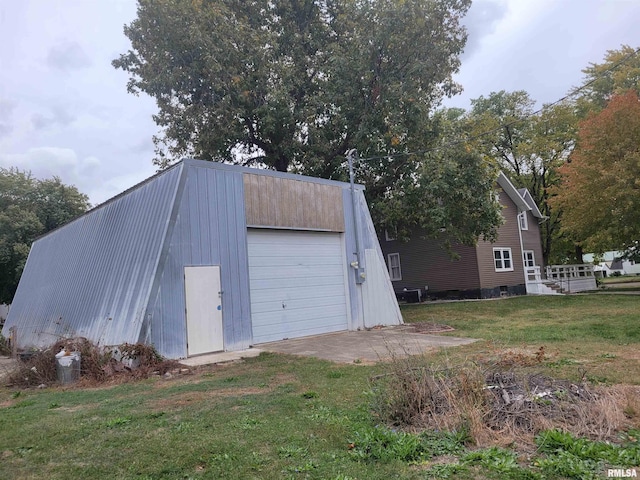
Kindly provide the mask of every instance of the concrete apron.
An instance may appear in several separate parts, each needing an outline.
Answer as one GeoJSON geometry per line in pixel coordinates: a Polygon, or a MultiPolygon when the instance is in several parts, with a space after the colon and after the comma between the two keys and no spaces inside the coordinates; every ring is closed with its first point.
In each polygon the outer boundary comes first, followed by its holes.
{"type": "Polygon", "coordinates": [[[436,348],[458,346],[473,343],[475,339],[414,333],[410,325],[401,325],[370,330],[356,331],[347,331],[260,344],[251,349],[234,352],[225,352],[191,357],[180,362],[189,366],[194,366],[225,362],[259,355],[262,351],[313,357],[340,363],[356,363],[371,364],[423,353],[436,348]]]}
{"type": "MultiPolygon", "coordinates": [[[[474,343],[476,339],[413,333],[410,325],[401,325],[370,330],[340,332],[260,344],[253,348],[241,351],[221,352],[190,357],[179,361],[184,365],[193,366],[221,363],[257,356],[262,352],[273,352],[293,355],[314,357],[339,363],[356,363],[371,364],[392,359],[421,354],[435,348],[459,346],[474,343]]],[[[0,381],[7,377],[17,363],[14,359],[0,357],[0,381]]]]}

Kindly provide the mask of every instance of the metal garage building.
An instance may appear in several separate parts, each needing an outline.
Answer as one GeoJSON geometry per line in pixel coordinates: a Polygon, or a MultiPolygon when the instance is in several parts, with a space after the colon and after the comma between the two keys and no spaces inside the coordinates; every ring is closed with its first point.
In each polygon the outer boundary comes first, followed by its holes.
{"type": "Polygon", "coordinates": [[[153,344],[167,358],[179,358],[222,350],[241,350],[258,343],[330,332],[397,324],[402,321],[361,187],[328,180],[196,160],[185,160],[97,207],[72,222],[38,239],[33,245],[2,334],[8,337],[13,329],[19,347],[47,346],[61,337],[82,336],[102,345],[142,342],[153,344]]]}

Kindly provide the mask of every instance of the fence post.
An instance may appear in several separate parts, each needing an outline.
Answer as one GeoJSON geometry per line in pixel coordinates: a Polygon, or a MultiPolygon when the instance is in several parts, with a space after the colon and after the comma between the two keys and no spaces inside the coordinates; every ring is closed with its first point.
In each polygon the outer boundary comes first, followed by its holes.
{"type": "Polygon", "coordinates": [[[11,357],[15,359],[16,357],[17,359],[17,328],[16,326],[12,326],[9,330],[10,334],[9,338],[11,347],[11,357]]]}

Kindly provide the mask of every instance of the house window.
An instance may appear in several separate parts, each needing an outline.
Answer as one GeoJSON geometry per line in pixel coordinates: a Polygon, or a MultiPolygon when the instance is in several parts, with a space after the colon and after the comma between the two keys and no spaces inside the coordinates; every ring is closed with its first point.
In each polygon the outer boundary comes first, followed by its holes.
{"type": "Polygon", "coordinates": [[[512,261],[511,248],[493,248],[494,256],[494,263],[496,272],[513,271],[513,265],[512,261]]]}
{"type": "Polygon", "coordinates": [[[535,263],[534,252],[530,250],[527,250],[523,251],[523,256],[524,264],[525,268],[534,267],[535,267],[535,263]]]}
{"type": "Polygon", "coordinates": [[[391,280],[394,281],[401,280],[402,278],[401,274],[400,257],[399,253],[393,253],[388,255],[388,268],[391,280]]]}
{"type": "Polygon", "coordinates": [[[389,234],[389,232],[386,228],[385,231],[385,240],[388,241],[392,241],[396,239],[395,236],[389,234]]]}
{"type": "Polygon", "coordinates": [[[527,212],[525,211],[526,212],[521,212],[518,216],[520,228],[522,230],[528,230],[528,223],[527,212]]]}

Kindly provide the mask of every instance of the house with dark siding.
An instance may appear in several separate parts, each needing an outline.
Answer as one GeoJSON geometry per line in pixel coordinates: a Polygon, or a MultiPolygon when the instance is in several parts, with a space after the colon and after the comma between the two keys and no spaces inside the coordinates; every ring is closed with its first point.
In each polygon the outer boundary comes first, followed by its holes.
{"type": "Polygon", "coordinates": [[[489,298],[507,295],[519,295],[538,292],[531,288],[544,269],[539,223],[545,220],[528,191],[518,191],[504,174],[500,173],[497,182],[497,191],[503,210],[504,223],[499,227],[497,240],[493,243],[480,239],[475,246],[452,245],[458,257],[454,259],[442,245],[442,239],[426,238],[417,230],[409,241],[403,242],[389,237],[384,231],[380,242],[386,259],[390,276],[396,295],[414,301],[420,298],[489,298]]]}

